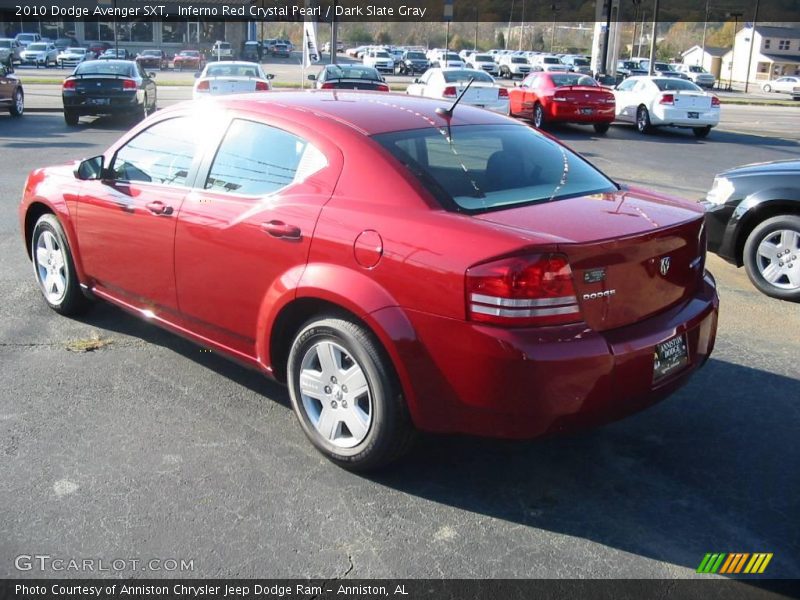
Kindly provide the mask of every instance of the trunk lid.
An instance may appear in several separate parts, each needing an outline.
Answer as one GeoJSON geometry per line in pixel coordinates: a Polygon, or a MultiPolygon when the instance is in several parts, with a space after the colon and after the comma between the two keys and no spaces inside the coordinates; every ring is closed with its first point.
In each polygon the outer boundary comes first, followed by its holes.
{"type": "Polygon", "coordinates": [[[255,91],[256,79],[246,78],[213,78],[209,80],[209,88],[211,94],[231,94],[252,92],[255,91]]]}
{"type": "Polygon", "coordinates": [[[702,209],[694,206],[634,190],[581,197],[481,214],[475,218],[527,232],[534,238],[555,242],[559,253],[565,254],[569,261],[583,318],[594,331],[601,331],[632,324],[666,309],[690,297],[701,281],[704,265],[705,247],[702,209]]]}
{"type": "Polygon", "coordinates": [[[95,76],[95,77],[76,78],[76,83],[75,92],[89,97],[96,96],[106,97],[111,93],[123,93],[123,78],[95,76]]]}
{"type": "Polygon", "coordinates": [[[613,93],[605,89],[592,86],[564,86],[556,89],[555,94],[561,97],[565,97],[567,101],[576,104],[590,106],[607,106],[606,99],[614,99],[613,93]]]}
{"type": "MultiPolygon", "coordinates": [[[[462,102],[469,104],[487,104],[497,102],[499,93],[499,89],[491,83],[481,83],[473,82],[469,89],[463,97],[462,102]]],[[[457,95],[461,94],[467,84],[466,82],[460,82],[454,86],[457,88],[457,95]]]]}
{"type": "Polygon", "coordinates": [[[705,110],[710,109],[712,100],[710,95],[705,94],[704,92],[682,91],[677,91],[673,92],[665,92],[674,94],[674,105],[676,108],[687,109],[694,109],[705,110]]]}

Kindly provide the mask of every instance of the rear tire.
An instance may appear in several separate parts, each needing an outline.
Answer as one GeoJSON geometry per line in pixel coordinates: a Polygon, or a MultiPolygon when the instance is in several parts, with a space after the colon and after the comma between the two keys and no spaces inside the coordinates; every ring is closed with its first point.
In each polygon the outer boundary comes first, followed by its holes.
{"type": "Polygon", "coordinates": [[[77,126],[79,122],[79,115],[73,111],[65,109],[64,113],[64,117],[65,121],[68,126],[77,126]]]}
{"type": "Polygon", "coordinates": [[[21,117],[24,112],[24,95],[21,89],[17,89],[14,95],[14,98],[9,110],[11,116],[16,117],[21,117]]]}
{"type": "Polygon", "coordinates": [[[537,102],[534,107],[533,121],[534,125],[537,129],[543,129],[546,125],[546,119],[543,108],[541,104],[537,102]]]}
{"type": "Polygon", "coordinates": [[[648,134],[652,131],[652,127],[650,119],[649,112],[645,106],[639,106],[637,110],[636,117],[636,123],[637,129],[640,133],[644,134],[648,134]]]}
{"type": "Polygon", "coordinates": [[[748,277],[756,288],[763,293],[774,298],[796,302],[800,302],[800,216],[790,215],[783,215],[767,219],[755,227],[746,240],[743,255],[743,261],[748,277]]]}
{"type": "Polygon", "coordinates": [[[769,84],[765,84],[762,88],[765,93],[770,93],[772,90],[771,86],[769,84]]]}
{"type": "Polygon", "coordinates": [[[396,459],[408,450],[414,438],[414,432],[401,391],[388,358],[371,332],[355,322],[332,316],[318,318],[308,322],[297,335],[290,351],[287,368],[288,383],[292,405],[303,431],[315,447],[332,462],[348,470],[361,471],[379,468],[396,459]]]}
{"type": "Polygon", "coordinates": [[[695,136],[700,139],[707,137],[711,130],[711,126],[706,126],[704,127],[697,127],[693,128],[693,132],[695,136]]]}
{"type": "Polygon", "coordinates": [[[597,123],[593,125],[594,129],[597,134],[602,135],[606,134],[610,127],[610,123],[597,123]]]}

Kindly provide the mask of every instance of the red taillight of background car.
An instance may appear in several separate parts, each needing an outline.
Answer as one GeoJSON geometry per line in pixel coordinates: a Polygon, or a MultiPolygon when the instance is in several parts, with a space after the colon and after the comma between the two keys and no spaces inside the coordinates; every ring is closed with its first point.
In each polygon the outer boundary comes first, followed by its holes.
{"type": "Polygon", "coordinates": [[[455,86],[448,86],[444,89],[443,96],[445,98],[456,98],[457,94],[457,90],[455,86]]]}
{"type": "Polygon", "coordinates": [[[203,92],[209,91],[210,89],[210,85],[208,80],[203,80],[199,82],[198,83],[196,87],[196,91],[203,92]]]}
{"type": "Polygon", "coordinates": [[[264,81],[257,81],[255,84],[255,91],[269,91],[270,88],[268,83],[264,81]]]}
{"type": "Polygon", "coordinates": [[[499,90],[499,95],[498,93],[499,98],[508,98],[509,96],[508,89],[502,86],[499,90]]]}
{"type": "Polygon", "coordinates": [[[659,104],[664,105],[674,105],[674,94],[668,93],[664,93],[666,94],[662,94],[662,96],[659,102],[659,104]]]}
{"type": "Polygon", "coordinates": [[[76,81],[74,80],[69,80],[69,79],[64,81],[62,86],[63,90],[72,90],[76,89],[76,81]]]}
{"type": "Polygon", "coordinates": [[[138,85],[137,87],[136,81],[129,79],[124,79],[122,82],[122,86],[123,90],[129,91],[133,91],[137,89],[138,85]]]}
{"type": "Polygon", "coordinates": [[[607,104],[615,104],[615,98],[613,95],[609,95],[604,98],[604,102],[607,104]]]}
{"type": "Polygon", "coordinates": [[[720,99],[716,96],[712,96],[711,101],[711,106],[714,107],[719,107],[721,103],[720,104],[720,99]]]}
{"type": "Polygon", "coordinates": [[[467,315],[472,321],[509,326],[542,326],[563,324],[580,321],[581,317],[570,266],[565,256],[553,254],[511,257],[470,267],[466,274],[467,315]]]}
{"type": "Polygon", "coordinates": [[[389,92],[390,90],[389,86],[385,84],[379,84],[376,89],[381,92],[389,92]]]}
{"type": "Polygon", "coordinates": [[[332,83],[327,83],[327,82],[322,84],[321,89],[335,89],[335,85],[332,83]]]}

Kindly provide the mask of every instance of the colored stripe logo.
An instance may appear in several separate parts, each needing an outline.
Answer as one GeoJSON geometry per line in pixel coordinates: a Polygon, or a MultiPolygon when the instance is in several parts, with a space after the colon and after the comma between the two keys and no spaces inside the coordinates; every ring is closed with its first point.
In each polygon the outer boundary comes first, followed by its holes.
{"type": "Polygon", "coordinates": [[[728,574],[761,574],[765,571],[773,556],[773,553],[706,553],[696,571],[697,573],[728,574]]]}

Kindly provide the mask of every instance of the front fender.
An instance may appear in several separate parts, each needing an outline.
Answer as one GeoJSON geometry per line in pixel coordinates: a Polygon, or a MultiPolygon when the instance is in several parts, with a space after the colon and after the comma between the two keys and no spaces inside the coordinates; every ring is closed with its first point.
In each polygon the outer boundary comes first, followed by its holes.
{"type": "Polygon", "coordinates": [[[725,239],[730,240],[731,246],[727,251],[734,258],[738,267],[742,265],[739,251],[745,242],[745,238],[759,222],[770,216],[784,212],[800,212],[800,189],[789,187],[774,187],[761,190],[747,196],[736,206],[726,228],[725,239]]]}

